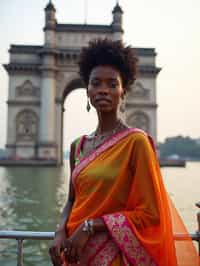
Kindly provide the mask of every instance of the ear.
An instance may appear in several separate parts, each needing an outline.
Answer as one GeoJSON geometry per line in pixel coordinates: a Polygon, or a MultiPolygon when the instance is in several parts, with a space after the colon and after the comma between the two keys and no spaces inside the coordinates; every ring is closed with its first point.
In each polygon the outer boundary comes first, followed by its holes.
{"type": "Polygon", "coordinates": [[[125,93],[126,95],[126,91],[123,87],[121,95],[121,99],[124,99],[125,93]]]}

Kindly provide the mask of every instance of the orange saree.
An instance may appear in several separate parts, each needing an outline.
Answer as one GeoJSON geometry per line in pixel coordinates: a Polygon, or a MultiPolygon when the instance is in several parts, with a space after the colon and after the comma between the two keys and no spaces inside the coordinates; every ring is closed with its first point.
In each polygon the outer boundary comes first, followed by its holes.
{"type": "MultiPolygon", "coordinates": [[[[180,265],[195,266],[199,265],[199,259],[195,249],[192,244],[191,239],[188,237],[181,243],[175,240],[173,234],[173,227],[181,232],[187,233],[180,219],[176,214],[176,211],[169,199],[163,184],[156,155],[151,140],[144,132],[137,129],[126,129],[114,135],[88,156],[82,158],[75,168],[72,174],[72,179],[75,191],[75,200],[67,225],[67,229],[70,235],[85,219],[102,217],[108,229],[108,233],[98,233],[91,237],[85,248],[79,266],[89,265],[94,266],[108,265],[161,266],[171,266],[180,265]]],[[[77,157],[80,153],[81,145],[77,150],[77,157]]]]}

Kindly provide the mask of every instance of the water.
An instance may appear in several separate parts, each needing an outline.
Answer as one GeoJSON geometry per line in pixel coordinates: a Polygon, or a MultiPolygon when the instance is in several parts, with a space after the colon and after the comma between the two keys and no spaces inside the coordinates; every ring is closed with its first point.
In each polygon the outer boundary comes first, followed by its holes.
{"type": "MultiPolygon", "coordinates": [[[[67,167],[59,168],[16,168],[0,168],[0,230],[22,230],[45,231],[54,231],[55,227],[59,220],[59,215],[63,206],[64,202],[66,202],[66,196],[68,192],[67,167]]],[[[24,241],[24,264],[27,266],[34,266],[40,264],[40,266],[50,265],[47,251],[49,245],[49,241],[32,241],[24,241]]],[[[0,265],[7,266],[12,266],[16,265],[16,240],[0,240],[0,265]]]]}
{"type": "Polygon", "coordinates": [[[197,231],[197,225],[196,214],[198,209],[195,205],[196,202],[200,201],[200,162],[187,162],[186,168],[171,168],[167,167],[162,169],[162,173],[167,190],[170,195],[184,222],[187,228],[191,232],[197,231]]]}
{"type": "MultiPolygon", "coordinates": [[[[68,190],[68,164],[61,168],[32,168],[28,167],[18,168],[11,167],[7,168],[0,167],[0,230],[22,230],[45,231],[54,231],[55,227],[59,220],[60,213],[66,201],[68,190]]],[[[200,200],[200,195],[199,191],[200,185],[200,163],[187,163],[187,168],[162,168],[162,171],[166,187],[179,212],[184,220],[187,227],[191,232],[197,230],[196,213],[197,209],[194,203],[200,200]]],[[[24,266],[33,266],[37,265],[44,266],[51,265],[49,260],[48,251],[49,241],[32,241],[28,240],[24,242],[24,266]]],[[[17,264],[16,259],[16,240],[0,240],[0,265],[5,266],[14,266],[17,264]]]]}

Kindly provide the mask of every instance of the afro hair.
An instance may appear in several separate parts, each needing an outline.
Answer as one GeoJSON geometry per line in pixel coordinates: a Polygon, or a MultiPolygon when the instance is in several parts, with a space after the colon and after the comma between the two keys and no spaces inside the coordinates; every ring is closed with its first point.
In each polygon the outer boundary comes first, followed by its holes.
{"type": "Polygon", "coordinates": [[[118,70],[121,76],[122,80],[123,87],[125,90],[129,90],[131,84],[133,84],[137,74],[137,65],[138,59],[135,50],[130,46],[126,46],[120,41],[114,41],[107,39],[96,39],[89,42],[89,46],[83,48],[80,54],[79,65],[80,75],[86,86],[88,86],[90,75],[93,68],[102,65],[108,65],[113,67],[118,70]]]}

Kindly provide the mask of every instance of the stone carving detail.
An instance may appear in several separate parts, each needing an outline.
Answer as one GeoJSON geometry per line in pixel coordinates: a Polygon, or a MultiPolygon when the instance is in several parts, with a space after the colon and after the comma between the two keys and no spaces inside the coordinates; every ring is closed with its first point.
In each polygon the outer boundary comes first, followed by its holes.
{"type": "Polygon", "coordinates": [[[141,82],[139,82],[137,81],[134,85],[132,91],[132,96],[138,98],[143,98],[148,99],[149,97],[149,90],[145,88],[144,87],[141,82]]]}
{"type": "Polygon", "coordinates": [[[149,121],[150,123],[148,115],[140,111],[136,111],[136,113],[135,111],[131,117],[130,117],[129,121],[131,125],[131,126],[139,128],[147,132],[149,132],[149,121]]]}
{"type": "Polygon", "coordinates": [[[79,57],[79,53],[75,52],[70,52],[66,53],[60,53],[57,60],[57,64],[60,66],[76,65],[78,61],[79,57]]]}
{"type": "Polygon", "coordinates": [[[39,97],[39,88],[34,86],[33,85],[31,81],[30,80],[26,80],[21,86],[16,87],[16,96],[19,97],[23,96],[24,97],[39,97]]]}
{"type": "Polygon", "coordinates": [[[24,110],[19,113],[18,114],[16,118],[16,135],[17,141],[36,141],[37,137],[38,127],[38,119],[36,113],[31,110],[24,110]]]}

